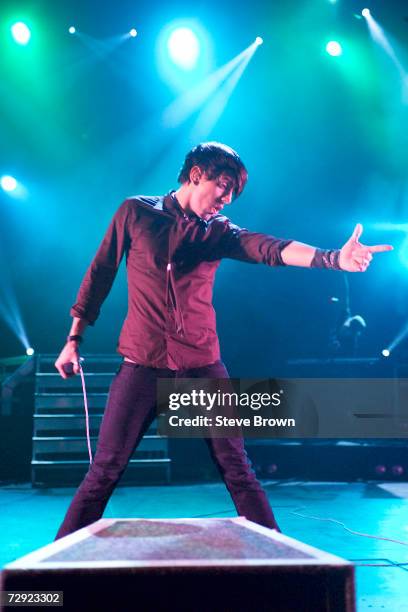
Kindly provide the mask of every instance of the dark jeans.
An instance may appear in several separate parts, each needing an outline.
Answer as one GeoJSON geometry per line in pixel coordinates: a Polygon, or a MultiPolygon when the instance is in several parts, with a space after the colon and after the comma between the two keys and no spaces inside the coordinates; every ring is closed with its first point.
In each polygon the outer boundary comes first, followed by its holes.
{"type": "MultiPolygon", "coordinates": [[[[101,425],[97,447],[93,462],[77,491],[70,505],[64,520],[57,534],[57,539],[77,530],[101,518],[110,496],[121,477],[135,449],[156,416],[156,382],[159,377],[198,378],[230,378],[224,364],[220,360],[212,364],[202,367],[176,371],[147,367],[127,362],[123,362],[111,385],[107,405],[101,425]]],[[[252,470],[241,438],[204,439],[231,496],[238,514],[261,525],[279,530],[265,493],[252,470]]]]}

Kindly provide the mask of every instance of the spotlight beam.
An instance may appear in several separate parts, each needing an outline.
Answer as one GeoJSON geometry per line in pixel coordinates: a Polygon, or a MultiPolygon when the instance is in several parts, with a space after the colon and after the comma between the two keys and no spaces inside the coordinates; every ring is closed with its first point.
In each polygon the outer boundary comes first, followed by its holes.
{"type": "Polygon", "coordinates": [[[214,72],[198,85],[180,96],[172,103],[167,108],[163,113],[162,120],[163,125],[167,128],[173,128],[178,126],[188,119],[191,115],[199,109],[221,85],[240,63],[244,61],[247,56],[249,57],[248,61],[255,51],[258,45],[253,42],[251,45],[214,72]]]}
{"type": "Polygon", "coordinates": [[[259,44],[255,41],[248,49],[242,60],[236,67],[234,72],[232,72],[228,79],[204,108],[200,113],[192,129],[191,136],[191,142],[197,142],[206,138],[211,131],[215,126],[223,112],[229,100],[249,62],[253,56],[259,44]]]}
{"type": "Polygon", "coordinates": [[[0,316],[9,328],[12,333],[17,337],[26,350],[30,347],[30,345],[22,320],[16,297],[5,267],[3,262],[2,269],[2,280],[0,306],[0,316]]]}
{"type": "MultiPolygon", "coordinates": [[[[379,44],[387,54],[393,62],[401,76],[405,79],[407,78],[407,73],[397,56],[388,39],[384,31],[378,23],[372,16],[370,12],[364,14],[370,34],[373,40],[379,44]]],[[[365,12],[369,9],[364,9],[365,12]]]]}
{"type": "Polygon", "coordinates": [[[77,36],[83,45],[93,52],[94,55],[100,59],[104,59],[121,45],[125,40],[129,38],[130,33],[123,35],[114,36],[106,39],[98,39],[90,36],[81,32],[77,32],[77,36]]]}
{"type": "Polygon", "coordinates": [[[400,231],[405,233],[408,232],[408,223],[395,223],[385,222],[383,223],[377,223],[373,224],[373,228],[377,230],[388,231],[400,231]]]}
{"type": "Polygon", "coordinates": [[[408,324],[407,322],[397,335],[392,341],[389,345],[386,350],[388,350],[390,354],[408,335],[408,324]]]}
{"type": "MultiPolygon", "coordinates": [[[[158,164],[165,152],[177,145],[174,131],[185,121],[202,107],[211,96],[242,62],[244,62],[243,69],[258,47],[253,43],[235,57],[201,81],[199,85],[191,88],[185,93],[179,96],[162,112],[154,113],[149,117],[137,123],[136,127],[123,133],[101,154],[95,155],[88,163],[89,170],[87,174],[98,172],[100,168],[108,168],[112,158],[114,158],[118,167],[123,163],[126,167],[129,154],[129,150],[133,152],[136,141],[138,145],[138,154],[143,163],[139,164],[137,177],[141,185],[148,187],[149,173],[157,173],[158,164]],[[163,132],[165,132],[165,141],[163,145],[163,132]]],[[[78,176],[82,176],[85,168],[81,167],[77,170],[78,176]]],[[[134,173],[129,184],[133,184],[135,179],[134,173]]],[[[238,79],[238,72],[234,77],[238,79]]]]}

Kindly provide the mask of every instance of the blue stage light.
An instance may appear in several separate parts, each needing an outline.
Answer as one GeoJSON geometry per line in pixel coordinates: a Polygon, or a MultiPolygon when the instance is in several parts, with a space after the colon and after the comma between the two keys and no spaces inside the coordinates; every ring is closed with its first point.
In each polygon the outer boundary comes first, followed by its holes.
{"type": "Polygon", "coordinates": [[[200,51],[200,45],[197,35],[190,28],[184,27],[179,27],[170,34],[167,44],[168,49],[171,59],[176,65],[185,70],[192,70],[197,63],[200,51]]]}
{"type": "Polygon", "coordinates": [[[35,355],[34,354],[35,352],[33,348],[32,347],[28,347],[26,350],[26,354],[29,356],[35,355]]]}
{"type": "Polygon", "coordinates": [[[177,19],[166,24],[160,32],[156,44],[157,64],[160,75],[167,83],[177,91],[189,91],[210,74],[214,67],[212,44],[209,34],[200,22],[195,19],[177,19]]]}
{"type": "Polygon", "coordinates": [[[76,32],[76,28],[74,26],[70,26],[68,31],[69,31],[70,34],[75,34],[76,32]]]}
{"type": "Polygon", "coordinates": [[[6,192],[12,192],[16,190],[17,186],[17,182],[15,178],[11,176],[7,175],[3,175],[0,180],[1,188],[6,192]]]}

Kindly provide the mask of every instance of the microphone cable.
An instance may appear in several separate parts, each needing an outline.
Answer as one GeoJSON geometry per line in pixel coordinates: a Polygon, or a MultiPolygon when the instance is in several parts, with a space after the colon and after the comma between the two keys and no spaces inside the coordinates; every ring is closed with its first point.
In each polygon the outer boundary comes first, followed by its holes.
{"type": "Polygon", "coordinates": [[[82,363],[81,363],[84,359],[81,357],[79,357],[78,362],[79,371],[81,379],[83,396],[84,403],[85,417],[86,433],[87,443],[89,458],[90,465],[92,465],[93,461],[92,451],[91,446],[90,435],[89,414],[87,396],[85,380],[84,372],[82,367],[82,363]]]}

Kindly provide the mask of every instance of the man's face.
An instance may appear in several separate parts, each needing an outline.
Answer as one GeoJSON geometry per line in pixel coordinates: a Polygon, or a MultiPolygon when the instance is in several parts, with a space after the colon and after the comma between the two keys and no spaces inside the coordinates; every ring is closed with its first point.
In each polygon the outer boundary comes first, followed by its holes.
{"type": "Polygon", "coordinates": [[[233,198],[235,183],[233,177],[227,173],[223,173],[214,179],[208,179],[205,173],[200,171],[198,174],[194,175],[192,180],[193,184],[193,189],[190,201],[190,207],[192,211],[203,219],[207,220],[222,210],[226,204],[230,204],[233,198]]]}

